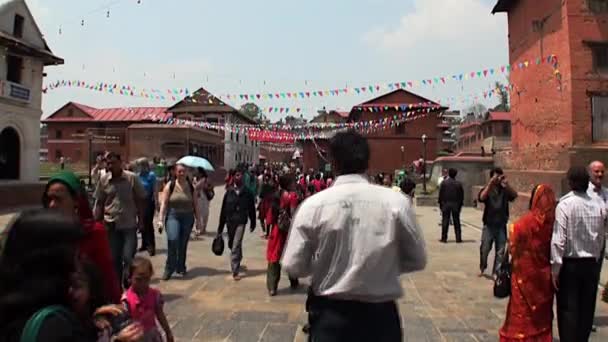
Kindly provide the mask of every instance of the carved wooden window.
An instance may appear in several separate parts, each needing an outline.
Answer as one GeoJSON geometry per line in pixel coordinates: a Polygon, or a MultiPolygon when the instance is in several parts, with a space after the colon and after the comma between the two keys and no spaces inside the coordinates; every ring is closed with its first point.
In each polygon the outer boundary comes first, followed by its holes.
{"type": "Polygon", "coordinates": [[[592,129],[593,141],[608,141],[608,96],[592,96],[592,129]]]}
{"type": "Polygon", "coordinates": [[[589,10],[594,13],[608,13],[608,0],[587,0],[589,10]]]}

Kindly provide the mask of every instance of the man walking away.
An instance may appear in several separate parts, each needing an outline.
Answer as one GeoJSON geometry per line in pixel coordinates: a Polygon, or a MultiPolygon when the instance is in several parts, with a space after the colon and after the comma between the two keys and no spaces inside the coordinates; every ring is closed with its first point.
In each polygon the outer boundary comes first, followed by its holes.
{"type": "Polygon", "coordinates": [[[482,219],[483,225],[482,235],[480,249],[480,277],[483,275],[487,267],[487,259],[494,243],[495,254],[494,263],[492,274],[494,275],[499,261],[499,256],[506,243],[506,226],[509,219],[509,202],[513,202],[517,197],[517,192],[511,188],[501,168],[495,168],[490,173],[490,181],[480,192],[478,196],[478,201],[484,204],[484,210],[482,219]]]}
{"type": "Polygon", "coordinates": [[[366,176],[370,155],[368,141],[356,132],[349,131],[336,134],[330,144],[332,168],[339,176],[331,187],[302,203],[294,218],[286,249],[282,259],[283,269],[292,277],[311,277],[311,286],[307,301],[311,341],[320,342],[365,341],[402,342],[402,333],[398,308],[395,301],[403,295],[399,279],[400,274],[424,269],[426,262],[425,243],[410,202],[404,195],[385,187],[370,184],[366,176]]]}
{"type": "Polygon", "coordinates": [[[249,219],[251,232],[255,231],[256,221],[256,215],[254,195],[244,186],[243,177],[245,169],[241,167],[235,171],[232,184],[229,185],[224,196],[219,220],[218,235],[222,234],[225,225],[227,226],[228,236],[228,246],[231,251],[231,267],[233,278],[236,282],[241,279],[239,274],[242,257],[242,242],[247,221],[249,219]]]}
{"type": "Polygon", "coordinates": [[[455,179],[457,175],[457,169],[450,168],[448,172],[449,177],[442,182],[440,187],[438,200],[441,212],[442,212],[442,232],[440,242],[447,243],[448,230],[450,221],[450,217],[453,220],[455,232],[456,240],[457,243],[462,243],[460,215],[464,200],[464,192],[462,184],[455,179]]]}
{"type": "Polygon", "coordinates": [[[143,201],[146,197],[146,192],[137,175],[129,171],[123,170],[120,155],[110,151],[105,157],[109,172],[102,177],[97,185],[95,192],[95,216],[97,220],[103,221],[108,232],[110,247],[117,275],[125,288],[128,287],[128,277],[127,270],[135,254],[137,246],[137,227],[142,231],[144,219],[143,201]]]}
{"type": "Polygon", "coordinates": [[[139,170],[139,179],[145,189],[146,195],[143,205],[144,205],[144,220],[141,233],[142,239],[142,245],[138,252],[147,251],[150,256],[155,256],[154,219],[158,194],[157,178],[154,172],[150,171],[150,165],[147,158],[142,158],[137,161],[137,166],[139,170]]]}
{"type": "Polygon", "coordinates": [[[581,342],[588,341],[590,335],[593,322],[600,271],[598,265],[602,254],[606,233],[605,223],[606,217],[606,209],[604,204],[587,194],[590,178],[587,169],[581,166],[576,166],[569,169],[567,177],[572,191],[561,198],[556,210],[556,219],[551,244],[551,253],[552,277],[557,296],[557,315],[560,340],[564,342],[581,342]]]}

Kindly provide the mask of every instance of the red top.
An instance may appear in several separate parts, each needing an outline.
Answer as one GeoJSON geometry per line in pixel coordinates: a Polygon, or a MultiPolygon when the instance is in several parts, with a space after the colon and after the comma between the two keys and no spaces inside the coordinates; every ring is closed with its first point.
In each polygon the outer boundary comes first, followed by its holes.
{"type": "Polygon", "coordinates": [[[86,236],[81,240],[79,247],[80,255],[87,259],[96,266],[103,279],[104,285],[104,291],[107,299],[116,304],[120,303],[121,293],[121,288],[113,264],[107,232],[102,222],[94,222],[91,211],[86,198],[82,198],[79,204],[80,222],[86,236]]]}
{"type": "MultiPolygon", "coordinates": [[[[268,262],[273,263],[279,262],[287,241],[288,232],[279,230],[277,224],[278,218],[272,215],[272,210],[268,210],[268,217],[271,221],[273,226],[269,236],[267,248],[267,258],[268,262]]],[[[283,192],[280,199],[280,206],[281,210],[289,210],[297,208],[298,204],[298,197],[296,192],[283,192]]]]}
{"type": "Polygon", "coordinates": [[[320,180],[315,179],[311,182],[314,187],[315,187],[315,191],[318,192],[319,192],[325,189],[326,186],[324,180],[320,179],[320,180]]]}

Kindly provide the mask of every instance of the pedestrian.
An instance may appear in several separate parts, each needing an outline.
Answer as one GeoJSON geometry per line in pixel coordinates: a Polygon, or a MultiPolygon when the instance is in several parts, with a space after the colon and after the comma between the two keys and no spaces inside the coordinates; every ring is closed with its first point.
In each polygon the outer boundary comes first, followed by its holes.
{"type": "Polygon", "coordinates": [[[239,275],[242,258],[242,243],[245,231],[245,226],[249,219],[251,232],[255,231],[256,220],[255,200],[251,192],[244,188],[243,175],[245,170],[241,169],[237,169],[234,174],[232,182],[228,187],[224,196],[220,214],[218,230],[218,235],[221,235],[225,225],[227,227],[228,235],[228,246],[231,251],[231,268],[233,279],[238,282],[242,277],[239,275]]]}
{"type": "Polygon", "coordinates": [[[389,188],[392,188],[393,181],[392,176],[389,172],[388,174],[385,174],[382,180],[382,185],[389,188]]]}
{"type": "Polygon", "coordinates": [[[147,251],[150,256],[155,256],[155,245],[154,220],[156,210],[156,206],[158,194],[158,190],[156,174],[150,170],[150,164],[147,158],[142,158],[137,161],[137,167],[139,171],[139,179],[143,186],[145,191],[145,198],[143,202],[144,209],[144,220],[141,231],[142,243],[139,252],[147,251]]]}
{"type": "MultiPolygon", "coordinates": [[[[280,259],[283,253],[292,219],[298,204],[298,196],[295,190],[296,185],[295,180],[291,175],[284,175],[280,177],[280,190],[276,197],[276,203],[272,206],[271,211],[270,233],[267,246],[267,259],[268,263],[267,278],[267,288],[270,296],[275,296],[277,292],[278,284],[280,280],[281,270],[280,259]]],[[[290,286],[293,290],[299,286],[298,278],[289,277],[290,286]]]]}
{"type": "Polygon", "coordinates": [[[483,227],[480,248],[480,278],[484,273],[487,268],[487,259],[494,243],[495,255],[494,263],[492,275],[495,274],[498,264],[498,257],[506,243],[506,226],[509,219],[509,202],[513,202],[517,197],[517,192],[510,186],[504,173],[501,168],[494,168],[490,173],[490,179],[487,185],[478,193],[478,202],[484,203],[484,209],[482,219],[483,223],[483,227]]]}
{"type": "MultiPolygon", "coordinates": [[[[89,342],[97,341],[97,334],[89,329],[89,322],[81,321],[77,311],[78,292],[74,282],[74,276],[80,268],[80,261],[78,257],[79,243],[84,234],[74,219],[65,215],[61,211],[45,209],[23,212],[6,229],[0,242],[4,247],[0,256],[0,322],[1,340],[8,342],[30,341],[43,342],[78,341],[89,342]]],[[[137,341],[137,337],[141,336],[141,330],[135,325],[131,324],[120,331],[117,341],[137,341]]]]}
{"type": "Polygon", "coordinates": [[[65,171],[52,176],[46,185],[42,201],[43,207],[54,210],[70,219],[78,221],[84,235],[79,242],[79,257],[83,260],[94,264],[100,272],[105,295],[107,299],[114,303],[120,303],[121,288],[114,266],[107,232],[102,222],[96,222],[93,218],[93,213],[90,207],[86,192],[80,184],[78,177],[72,172],[65,171]]]}
{"type": "Polygon", "coordinates": [[[274,196],[276,192],[276,186],[271,175],[267,175],[264,180],[264,182],[261,187],[261,191],[260,195],[261,199],[258,206],[258,214],[262,229],[261,236],[262,238],[267,239],[269,235],[270,231],[269,224],[266,223],[266,217],[271,207],[272,202],[274,196]]]}
{"type": "Polygon", "coordinates": [[[173,342],[174,338],[163,308],[164,304],[163,298],[159,290],[149,287],[153,273],[153,266],[149,259],[137,255],[130,266],[130,286],[123,295],[123,302],[127,304],[130,315],[133,320],[141,324],[144,332],[142,342],[161,342],[164,341],[156,324],[157,320],[165,334],[167,342],[173,342]]]}
{"type": "Polygon", "coordinates": [[[93,168],[91,172],[91,177],[94,184],[98,183],[100,178],[106,173],[106,163],[104,158],[103,155],[100,155],[96,157],[96,164],[93,168]]]}
{"type": "Polygon", "coordinates": [[[137,230],[143,230],[144,216],[144,201],[146,197],[146,192],[138,176],[129,171],[123,170],[120,155],[110,151],[104,158],[108,165],[108,171],[100,180],[96,187],[94,196],[95,200],[95,216],[98,221],[103,221],[108,234],[115,269],[119,280],[126,288],[128,277],[126,270],[135,254],[137,247],[137,230]]]}
{"type": "Polygon", "coordinates": [[[454,224],[455,235],[457,243],[462,243],[462,235],[461,230],[460,215],[464,200],[464,192],[462,183],[456,180],[457,170],[451,167],[448,172],[449,177],[441,183],[438,200],[441,213],[442,211],[442,232],[440,242],[443,243],[447,243],[447,239],[450,220],[450,217],[454,224]]]}
{"type": "Polygon", "coordinates": [[[415,194],[416,183],[410,178],[409,177],[405,177],[401,182],[400,187],[401,192],[406,195],[406,197],[409,201],[411,206],[413,207],[414,205],[413,201],[415,194]]]}
{"type": "Polygon", "coordinates": [[[573,166],[568,171],[567,178],[572,191],[561,198],[556,210],[556,217],[551,244],[552,279],[557,295],[557,308],[558,328],[561,341],[588,341],[592,329],[600,271],[599,266],[606,235],[606,209],[605,205],[588,194],[590,178],[587,168],[580,166],[573,166]]]}
{"type": "MultiPolygon", "coordinates": [[[[440,177],[438,178],[437,185],[437,189],[440,189],[442,182],[448,178],[449,177],[448,173],[448,169],[443,168],[440,177]]],[[[441,209],[439,211],[439,221],[438,225],[441,226],[443,225],[443,217],[441,209]]],[[[453,224],[452,218],[450,216],[450,224],[453,224]]]]}
{"type": "Polygon", "coordinates": [[[508,246],[511,259],[511,293],[504,323],[499,333],[501,342],[530,341],[553,341],[552,335],[553,305],[554,291],[551,280],[550,247],[555,217],[556,199],[555,194],[549,185],[539,185],[534,187],[530,199],[529,211],[509,227],[509,242],[508,246]]]}
{"type": "Polygon", "coordinates": [[[194,195],[195,191],[191,180],[187,177],[186,170],[186,166],[177,163],[176,168],[176,178],[170,181],[163,190],[160,208],[159,222],[160,230],[165,230],[167,237],[167,255],[164,273],[162,279],[166,281],[170,279],[175,272],[183,276],[187,274],[186,262],[188,245],[195,219],[199,215],[196,200],[194,195]]]}
{"type": "Polygon", "coordinates": [[[196,180],[194,188],[195,190],[195,197],[197,201],[198,209],[198,215],[196,219],[196,235],[201,236],[205,234],[207,227],[210,211],[210,201],[214,198],[215,194],[213,187],[209,181],[207,173],[203,168],[198,168],[198,176],[196,180]]]}
{"type": "Polygon", "coordinates": [[[303,202],[295,215],[282,261],[283,269],[292,277],[311,277],[311,286],[307,301],[310,329],[310,339],[317,342],[334,341],[402,341],[401,322],[396,300],[404,295],[398,275],[424,269],[426,262],[425,244],[422,233],[410,204],[404,195],[387,188],[370,184],[365,174],[369,166],[370,150],[367,139],[353,131],[337,133],[332,139],[329,147],[332,158],[332,169],[339,175],[331,188],[316,195],[314,199],[303,202]]]}
{"type": "Polygon", "coordinates": [[[66,160],[62,155],[59,160],[60,162],[60,169],[63,170],[65,169],[65,166],[66,160]]]}

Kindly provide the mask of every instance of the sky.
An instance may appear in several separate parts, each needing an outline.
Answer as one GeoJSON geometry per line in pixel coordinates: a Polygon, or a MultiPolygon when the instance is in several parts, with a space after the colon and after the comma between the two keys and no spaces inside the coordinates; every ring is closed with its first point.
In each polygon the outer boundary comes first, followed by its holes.
{"type": "MultiPolygon", "coordinates": [[[[67,0],[26,0],[52,51],[65,60],[65,65],[47,67],[45,85],[63,79],[126,84],[141,88],[173,89],[186,88],[193,90],[203,87],[215,94],[230,94],[321,90],[432,78],[499,67],[508,63],[507,24],[505,14],[492,15],[491,10],[496,0],[242,0],[140,0],[67,0]]],[[[43,116],[48,116],[70,100],[95,107],[170,106],[176,102],[107,94],[76,88],[62,88],[49,91],[43,98],[43,116]]],[[[479,96],[485,105],[495,105],[495,100],[484,100],[481,94],[498,81],[508,83],[504,75],[498,74],[487,78],[429,86],[414,87],[412,91],[433,100],[442,100],[455,109],[463,109],[472,104],[472,96],[479,96]]],[[[319,108],[346,110],[380,94],[366,94],[303,99],[255,100],[260,107],[300,107],[305,118],[313,118],[319,108]]],[[[237,108],[246,101],[223,99],[237,108]]],[[[276,121],[286,114],[272,113],[267,116],[276,121]]]]}

